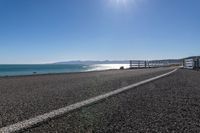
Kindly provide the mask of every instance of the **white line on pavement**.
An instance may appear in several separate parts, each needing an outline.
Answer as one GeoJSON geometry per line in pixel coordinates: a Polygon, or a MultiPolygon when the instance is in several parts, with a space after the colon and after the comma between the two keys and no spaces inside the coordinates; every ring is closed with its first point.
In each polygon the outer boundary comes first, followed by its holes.
{"type": "Polygon", "coordinates": [[[85,106],[87,106],[100,101],[107,98],[123,92],[128,90],[139,86],[153,81],[164,77],[169,75],[178,70],[176,69],[174,70],[169,72],[152,78],[145,80],[139,82],[116,90],[91,98],[87,100],[82,101],[68,106],[55,110],[52,111],[48,113],[46,113],[42,115],[37,116],[33,118],[20,122],[19,122],[15,124],[4,127],[0,129],[0,133],[9,133],[18,132],[32,127],[35,125],[40,124],[56,117],[61,116],[65,114],[85,106]]]}

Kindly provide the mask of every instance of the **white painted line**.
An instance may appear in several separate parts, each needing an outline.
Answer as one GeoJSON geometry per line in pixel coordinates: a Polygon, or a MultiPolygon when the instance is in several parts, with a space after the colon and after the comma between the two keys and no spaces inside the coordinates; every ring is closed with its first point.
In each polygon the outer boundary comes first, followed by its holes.
{"type": "Polygon", "coordinates": [[[15,124],[4,127],[0,129],[0,133],[9,133],[18,132],[32,127],[35,125],[39,124],[43,122],[45,122],[56,117],[60,116],[80,108],[86,106],[90,105],[99,101],[115,95],[123,92],[128,90],[139,86],[150,82],[161,78],[169,75],[178,70],[176,69],[172,71],[155,77],[139,82],[125,87],[121,88],[105,94],[94,97],[84,101],[80,102],[64,107],[57,110],[54,110],[48,113],[46,113],[42,115],[36,116],[38,117],[33,118],[20,122],[19,122],[15,124]]]}

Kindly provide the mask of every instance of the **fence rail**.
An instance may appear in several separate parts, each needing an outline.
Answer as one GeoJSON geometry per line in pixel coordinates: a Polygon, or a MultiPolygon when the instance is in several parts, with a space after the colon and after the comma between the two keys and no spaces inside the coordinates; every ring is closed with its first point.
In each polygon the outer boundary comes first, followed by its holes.
{"type": "Polygon", "coordinates": [[[150,68],[163,67],[176,66],[180,66],[182,65],[182,61],[176,61],[160,60],[155,60],[151,61],[141,60],[130,60],[130,67],[131,69],[144,68],[150,68]]]}
{"type": "Polygon", "coordinates": [[[195,58],[190,58],[184,59],[183,67],[186,69],[195,69],[199,70],[200,68],[200,57],[193,57],[195,58]]]}

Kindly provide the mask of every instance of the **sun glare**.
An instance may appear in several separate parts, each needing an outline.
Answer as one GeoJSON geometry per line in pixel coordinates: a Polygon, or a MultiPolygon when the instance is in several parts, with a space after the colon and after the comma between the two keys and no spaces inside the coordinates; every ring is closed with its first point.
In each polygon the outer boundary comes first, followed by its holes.
{"type": "Polygon", "coordinates": [[[114,0],[112,1],[116,1],[117,4],[126,4],[127,2],[127,0],[114,0]]]}
{"type": "Polygon", "coordinates": [[[128,8],[130,6],[134,6],[135,5],[137,0],[109,0],[111,5],[114,6],[119,7],[123,7],[128,8]]]}
{"type": "Polygon", "coordinates": [[[121,5],[126,5],[127,4],[129,0],[112,0],[110,1],[114,4],[121,5]]]}

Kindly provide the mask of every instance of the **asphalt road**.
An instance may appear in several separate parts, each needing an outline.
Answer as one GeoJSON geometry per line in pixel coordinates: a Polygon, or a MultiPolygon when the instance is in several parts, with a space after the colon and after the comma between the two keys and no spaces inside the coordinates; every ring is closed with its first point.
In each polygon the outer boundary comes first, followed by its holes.
{"type": "Polygon", "coordinates": [[[189,70],[184,70],[180,69],[180,70],[165,78],[155,81],[118,95],[101,102],[88,107],[85,107],[75,112],[67,114],[61,117],[50,121],[44,124],[38,125],[37,127],[24,131],[27,133],[43,132],[54,133],[56,132],[61,133],[93,133],[132,133],[139,132],[146,133],[159,132],[166,133],[164,132],[175,133],[195,133],[200,132],[200,72],[189,70]]]}
{"type": "Polygon", "coordinates": [[[4,127],[8,125],[12,124],[34,117],[68,105],[102,94],[139,81],[165,73],[173,69],[171,68],[159,68],[155,69],[149,69],[127,70],[114,70],[98,72],[79,73],[71,74],[40,75],[36,76],[9,77],[0,78],[0,127],[4,127]]]}

